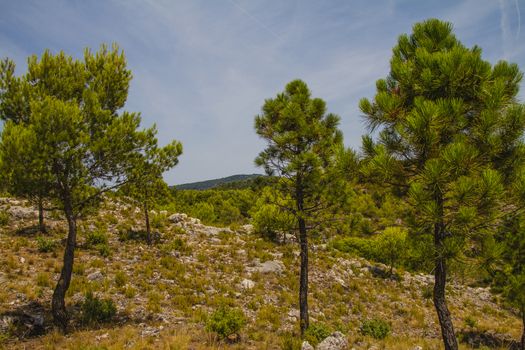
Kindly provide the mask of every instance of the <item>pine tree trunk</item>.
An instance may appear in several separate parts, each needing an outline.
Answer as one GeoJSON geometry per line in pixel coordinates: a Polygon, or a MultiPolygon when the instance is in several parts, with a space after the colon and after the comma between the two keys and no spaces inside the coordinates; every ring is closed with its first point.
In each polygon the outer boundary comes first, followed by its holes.
{"type": "Polygon", "coordinates": [[[302,179],[300,175],[298,175],[296,185],[296,204],[297,212],[299,215],[298,219],[300,251],[300,277],[299,296],[300,318],[300,329],[301,335],[302,337],[309,326],[308,301],[308,251],[307,230],[303,211],[304,207],[304,199],[302,179]]]}
{"type": "Polygon", "coordinates": [[[69,230],[63,260],[63,265],[60,276],[54,291],[52,299],[52,313],[55,324],[65,333],[67,330],[68,320],[68,316],[65,305],[65,295],[70,285],[73,267],[74,257],[74,253],[76,242],[76,219],[73,213],[71,202],[72,201],[68,200],[64,203],[65,208],[64,210],[68,225],[69,230]]]}
{"type": "Polygon", "coordinates": [[[39,218],[38,216],[39,222],[39,230],[42,234],[46,233],[46,229],[44,221],[44,215],[43,202],[42,198],[39,198],[38,201],[38,212],[39,218]]]}
{"type": "MultiPolygon", "coordinates": [[[[446,303],[445,293],[447,269],[446,260],[442,253],[444,248],[445,232],[445,226],[442,220],[434,224],[434,242],[436,251],[435,270],[435,280],[433,298],[435,308],[438,315],[445,350],[457,350],[458,346],[451,318],[451,316],[446,303]]],[[[439,211],[438,215],[442,218],[443,216],[443,201],[441,195],[437,195],[436,201],[439,211]]]]}
{"type": "Polygon", "coordinates": [[[300,284],[299,293],[300,315],[300,325],[301,335],[303,335],[309,325],[308,304],[308,250],[307,233],[306,226],[305,222],[303,218],[299,218],[300,253],[301,262],[300,269],[300,284]]]}
{"type": "Polygon", "coordinates": [[[144,202],[145,219],[146,223],[147,241],[148,245],[152,245],[151,232],[149,218],[149,212],[147,202],[144,202]]]}

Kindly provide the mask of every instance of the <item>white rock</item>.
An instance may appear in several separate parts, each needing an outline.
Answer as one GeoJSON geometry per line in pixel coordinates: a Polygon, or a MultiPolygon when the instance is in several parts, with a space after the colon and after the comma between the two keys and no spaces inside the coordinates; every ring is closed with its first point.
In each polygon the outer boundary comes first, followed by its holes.
{"type": "Polygon", "coordinates": [[[331,335],[323,340],[317,347],[317,350],[342,350],[347,349],[348,345],[348,342],[345,336],[340,332],[336,331],[331,335]]]}
{"type": "Polygon", "coordinates": [[[258,264],[260,265],[256,267],[256,270],[262,273],[272,273],[272,272],[276,273],[280,273],[283,271],[284,267],[281,261],[267,261],[263,263],[258,264]]]}
{"type": "Polygon", "coordinates": [[[97,280],[101,280],[103,278],[103,274],[99,271],[95,271],[87,276],[87,279],[91,281],[97,280]]]}
{"type": "Polygon", "coordinates": [[[314,348],[311,344],[310,345],[308,341],[303,341],[302,345],[301,350],[314,350],[314,348]]]}
{"type": "Polygon", "coordinates": [[[186,214],[182,213],[176,213],[169,216],[168,220],[174,223],[178,223],[187,221],[188,217],[186,214]]]}
{"type": "Polygon", "coordinates": [[[247,279],[243,279],[240,284],[240,285],[242,289],[247,289],[247,290],[251,289],[255,286],[255,282],[251,280],[247,279]]]}

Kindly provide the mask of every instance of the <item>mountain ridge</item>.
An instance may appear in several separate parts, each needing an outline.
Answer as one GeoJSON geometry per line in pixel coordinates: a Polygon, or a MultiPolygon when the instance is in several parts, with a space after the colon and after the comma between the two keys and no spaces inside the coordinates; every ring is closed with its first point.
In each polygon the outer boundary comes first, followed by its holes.
{"type": "Polygon", "coordinates": [[[237,174],[229,176],[225,177],[201,181],[179,184],[173,186],[171,187],[180,190],[203,190],[216,188],[222,186],[220,185],[229,184],[235,182],[244,181],[253,179],[265,176],[261,174],[237,174]]]}

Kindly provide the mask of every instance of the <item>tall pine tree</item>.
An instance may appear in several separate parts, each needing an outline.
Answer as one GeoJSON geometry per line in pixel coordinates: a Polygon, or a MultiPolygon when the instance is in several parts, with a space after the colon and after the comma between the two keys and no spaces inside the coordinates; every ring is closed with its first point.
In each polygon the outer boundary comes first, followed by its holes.
{"type": "Polygon", "coordinates": [[[515,156],[523,133],[523,110],[515,101],[522,75],[516,65],[500,62],[493,66],[481,58],[481,48],[467,48],[454,36],[451,24],[434,19],[414,24],[412,35],[401,35],[394,49],[388,77],[377,81],[377,92],[372,102],[364,98],[359,105],[371,130],[381,130],[375,142],[370,135],[363,138],[363,148],[366,158],[365,174],[406,192],[415,212],[414,231],[427,236],[426,240],[434,249],[434,283],[433,298],[446,350],[458,348],[453,325],[446,301],[445,290],[450,260],[466,249],[470,238],[490,234],[489,226],[499,223],[508,174],[513,172],[515,156]]]}
{"type": "Polygon", "coordinates": [[[279,94],[273,99],[267,99],[262,108],[262,114],[255,118],[256,133],[268,142],[267,148],[258,155],[256,164],[265,168],[266,172],[279,178],[277,189],[282,192],[283,197],[291,198],[291,205],[282,208],[294,216],[300,245],[300,277],[299,298],[301,335],[309,327],[308,302],[308,233],[318,222],[317,217],[322,211],[327,209],[329,205],[324,195],[328,190],[338,188],[332,184],[339,179],[328,174],[336,159],[336,151],[342,147],[342,134],[338,129],[339,117],[333,114],[326,114],[326,103],[318,98],[313,98],[306,84],[298,79],[287,84],[284,92],[279,94]]]}
{"type": "MultiPolygon", "coordinates": [[[[140,114],[120,111],[124,106],[132,73],[127,69],[124,55],[115,44],[111,49],[103,45],[96,54],[86,49],[83,60],[76,60],[62,52],[55,55],[47,51],[40,57],[33,56],[28,59],[28,72],[20,79],[28,82],[28,101],[21,105],[30,107],[18,118],[18,108],[13,108],[1,134],[0,153],[3,164],[8,164],[19,177],[39,171],[46,175],[47,195],[61,207],[68,224],[68,231],[63,260],[63,266],[52,297],[52,311],[55,323],[65,331],[69,322],[64,299],[71,282],[75,251],[78,218],[102,201],[102,194],[123,185],[131,180],[132,169],[149,161],[154,167],[157,159],[146,151],[156,148],[156,132],[154,128],[139,130],[140,114]]],[[[19,101],[15,99],[7,99],[6,96],[17,95],[17,91],[11,91],[9,86],[2,91],[2,102],[19,101]]],[[[30,187],[38,190],[39,184],[30,187]]],[[[33,178],[29,177],[24,180],[30,182],[33,178]]]]}

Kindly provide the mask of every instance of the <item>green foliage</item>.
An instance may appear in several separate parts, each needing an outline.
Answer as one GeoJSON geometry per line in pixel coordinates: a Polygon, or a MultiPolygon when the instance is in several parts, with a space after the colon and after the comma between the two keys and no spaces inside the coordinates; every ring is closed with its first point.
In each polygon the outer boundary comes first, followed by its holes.
{"type": "Polygon", "coordinates": [[[42,236],[38,236],[36,239],[38,251],[41,252],[51,252],[55,250],[57,246],[56,242],[52,239],[47,237],[42,236]]]}
{"type": "Polygon", "coordinates": [[[81,309],[83,321],[88,324],[109,322],[116,314],[116,307],[111,299],[99,299],[98,297],[94,296],[92,292],[88,292],[85,296],[85,300],[82,304],[81,309]]]}
{"type": "Polygon", "coordinates": [[[326,325],[322,323],[311,323],[304,333],[304,340],[308,341],[311,345],[315,346],[324,339],[329,336],[330,336],[331,332],[330,328],[326,325]]]}
{"type": "Polygon", "coordinates": [[[151,226],[154,228],[159,229],[164,228],[167,222],[167,216],[164,214],[157,213],[157,214],[152,216],[151,219],[151,226]]]}
{"type": "Polygon", "coordinates": [[[8,224],[9,222],[9,215],[6,211],[2,210],[0,210],[0,226],[4,226],[8,224]]]}
{"type": "Polygon", "coordinates": [[[373,181],[392,185],[399,192],[407,195],[413,210],[410,225],[414,233],[419,233],[431,248],[435,263],[436,286],[434,299],[446,348],[457,348],[456,339],[445,335],[454,332],[450,315],[446,312],[445,289],[448,262],[467,253],[483,237],[494,233],[493,225],[498,225],[508,208],[505,202],[508,186],[516,176],[516,171],[525,163],[523,138],[525,129],[525,106],[518,104],[516,98],[523,75],[516,64],[500,61],[494,65],[482,59],[480,47],[466,48],[454,35],[451,23],[430,19],[414,24],[411,35],[401,35],[393,51],[388,78],[376,81],[376,94],[373,100],[364,99],[359,103],[371,131],[378,130],[376,141],[370,136],[363,137],[363,175],[373,181]]]}
{"type": "Polygon", "coordinates": [[[102,230],[94,230],[88,232],[86,236],[86,246],[96,249],[102,257],[107,257],[111,254],[111,250],[108,241],[108,236],[106,232],[102,230]]]}
{"type": "Polygon", "coordinates": [[[221,225],[228,226],[234,223],[244,223],[248,221],[249,213],[255,202],[257,197],[255,192],[249,189],[227,190],[211,189],[213,190],[173,190],[173,202],[165,208],[170,211],[175,212],[183,212],[192,217],[199,218],[203,223],[211,225],[221,225]]]}
{"type": "Polygon", "coordinates": [[[108,242],[108,238],[107,233],[101,230],[94,230],[89,232],[88,232],[86,236],[86,242],[87,246],[91,247],[94,246],[101,244],[107,244],[108,242]]]}
{"type": "Polygon", "coordinates": [[[335,249],[361,256],[367,259],[384,263],[390,266],[391,271],[393,267],[405,264],[406,265],[410,258],[409,253],[409,249],[407,241],[407,231],[399,227],[388,227],[382,232],[370,238],[354,237],[349,237],[333,241],[332,245],[335,249]]]}
{"type": "Polygon", "coordinates": [[[361,325],[360,330],[361,334],[372,337],[379,340],[386,338],[390,334],[391,330],[390,325],[386,321],[379,319],[373,319],[364,321],[361,325]]]}
{"type": "Polygon", "coordinates": [[[145,241],[146,239],[146,235],[147,235],[145,231],[135,231],[129,228],[123,228],[118,231],[118,236],[120,241],[125,242],[130,240],[145,241]]]}
{"type": "Polygon", "coordinates": [[[238,334],[246,322],[246,320],[242,310],[222,305],[209,316],[206,322],[206,330],[210,332],[214,332],[218,334],[219,337],[223,339],[233,334],[238,334]]]}
{"type": "Polygon", "coordinates": [[[279,234],[291,233],[295,225],[295,220],[292,214],[282,209],[283,207],[290,206],[289,199],[285,200],[280,194],[271,188],[269,187],[263,189],[254,206],[250,212],[252,219],[252,223],[255,231],[272,240],[276,240],[279,234]]]}
{"type": "Polygon", "coordinates": [[[281,336],[281,345],[280,349],[283,350],[301,350],[302,346],[302,342],[301,338],[300,338],[295,335],[291,333],[286,333],[281,336]]]}
{"type": "Polygon", "coordinates": [[[190,246],[186,244],[186,241],[178,237],[167,242],[161,246],[161,250],[164,254],[168,254],[172,252],[172,251],[176,251],[185,254],[191,253],[191,248],[190,246]]]}
{"type": "Polygon", "coordinates": [[[390,272],[392,272],[392,268],[397,265],[407,254],[407,231],[399,227],[388,227],[381,233],[375,237],[377,253],[379,260],[389,265],[390,267],[390,272]]]}

